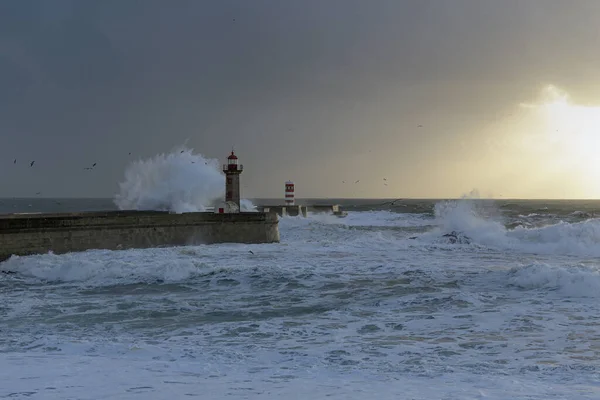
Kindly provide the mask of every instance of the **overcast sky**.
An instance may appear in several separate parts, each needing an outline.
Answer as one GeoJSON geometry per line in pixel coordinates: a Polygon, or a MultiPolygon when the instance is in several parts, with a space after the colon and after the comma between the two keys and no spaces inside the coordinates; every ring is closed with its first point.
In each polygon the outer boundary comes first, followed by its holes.
{"type": "MultiPolygon", "coordinates": [[[[233,145],[246,169],[242,176],[244,197],[282,197],[284,180],[294,180],[298,197],[456,197],[475,189],[496,197],[589,197],[590,193],[573,172],[540,173],[540,165],[550,165],[549,157],[497,144],[523,130],[527,114],[518,104],[536,101],[544,87],[552,84],[568,93],[574,102],[592,106],[600,101],[600,0],[369,0],[238,1],[156,0],[52,1],[2,0],[0,4],[0,130],[1,196],[54,196],[113,197],[130,160],[166,152],[184,142],[206,156],[224,160],[233,145]],[[99,163],[94,171],[83,170],[94,162],[99,163]]],[[[533,131],[540,127],[529,121],[526,130],[533,131]]]]}

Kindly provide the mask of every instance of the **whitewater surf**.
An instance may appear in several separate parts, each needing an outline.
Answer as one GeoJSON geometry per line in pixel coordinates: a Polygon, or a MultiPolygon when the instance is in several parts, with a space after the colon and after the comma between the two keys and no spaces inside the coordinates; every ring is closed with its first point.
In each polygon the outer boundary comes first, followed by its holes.
{"type": "Polygon", "coordinates": [[[281,243],[262,245],[222,245],[14,257],[1,265],[0,285],[2,332],[0,363],[11,366],[0,371],[0,396],[29,396],[43,398],[117,398],[202,396],[209,392],[213,398],[279,398],[286,396],[350,399],[378,398],[445,399],[597,399],[600,388],[600,320],[597,313],[600,289],[600,220],[593,217],[600,209],[600,203],[566,202],[490,202],[466,199],[455,201],[403,201],[394,206],[340,199],[349,216],[343,219],[325,215],[280,219],[281,243]],[[451,242],[444,235],[453,231],[470,239],[451,242]]]}

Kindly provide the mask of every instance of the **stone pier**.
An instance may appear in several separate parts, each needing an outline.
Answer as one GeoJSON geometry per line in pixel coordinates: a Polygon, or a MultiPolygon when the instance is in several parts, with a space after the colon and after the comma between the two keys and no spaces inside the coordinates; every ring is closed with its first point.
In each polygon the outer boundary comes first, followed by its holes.
{"type": "Polygon", "coordinates": [[[254,212],[220,214],[200,212],[178,214],[156,211],[107,211],[107,212],[11,214],[0,215],[0,261],[7,259],[12,255],[26,255],[47,253],[51,251],[57,254],[94,249],[104,249],[115,250],[119,249],[193,245],[219,243],[270,243],[279,241],[278,218],[274,214],[254,212]]]}

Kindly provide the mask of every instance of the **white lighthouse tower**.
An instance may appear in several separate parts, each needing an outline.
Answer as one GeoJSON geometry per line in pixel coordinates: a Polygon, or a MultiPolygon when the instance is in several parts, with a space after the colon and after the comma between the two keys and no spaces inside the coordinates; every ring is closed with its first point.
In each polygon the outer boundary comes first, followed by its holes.
{"type": "Polygon", "coordinates": [[[295,186],[293,182],[292,181],[288,181],[286,182],[285,183],[285,204],[286,206],[290,206],[295,204],[295,186]]]}

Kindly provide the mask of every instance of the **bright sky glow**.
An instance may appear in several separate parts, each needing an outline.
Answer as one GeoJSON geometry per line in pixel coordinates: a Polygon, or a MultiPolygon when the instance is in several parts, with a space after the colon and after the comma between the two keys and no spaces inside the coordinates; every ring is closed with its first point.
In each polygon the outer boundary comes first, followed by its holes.
{"type": "Polygon", "coordinates": [[[537,129],[541,129],[540,134],[535,136],[537,149],[545,149],[548,159],[544,162],[550,167],[547,172],[552,179],[552,173],[569,173],[572,183],[578,187],[584,197],[595,197],[600,196],[600,106],[584,105],[577,104],[571,100],[568,94],[553,86],[548,86],[543,92],[542,101],[537,104],[522,104],[523,108],[531,109],[534,113],[534,124],[538,125],[537,129]]]}

